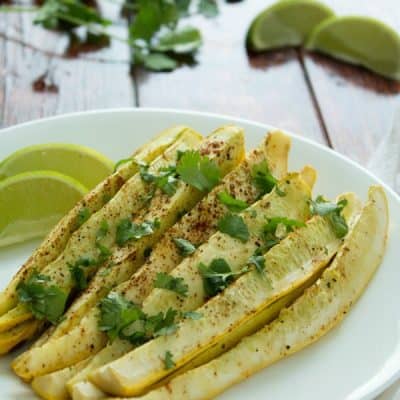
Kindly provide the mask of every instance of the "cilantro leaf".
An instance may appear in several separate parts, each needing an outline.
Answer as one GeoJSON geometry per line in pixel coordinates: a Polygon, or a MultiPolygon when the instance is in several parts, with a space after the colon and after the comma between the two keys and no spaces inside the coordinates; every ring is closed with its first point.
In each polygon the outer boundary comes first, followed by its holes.
{"type": "Polygon", "coordinates": [[[177,68],[178,64],[173,58],[165,54],[158,52],[151,52],[143,57],[143,65],[148,69],[152,71],[171,71],[177,68]]]}
{"type": "Polygon", "coordinates": [[[347,199],[340,200],[337,204],[326,201],[322,196],[318,196],[315,201],[310,200],[310,210],[313,215],[319,215],[328,218],[335,233],[338,238],[343,238],[348,232],[348,226],[345,219],[341,213],[344,208],[347,204],[347,199]]]}
{"type": "Polygon", "coordinates": [[[178,179],[177,175],[176,168],[173,166],[166,167],[159,170],[159,175],[155,175],[149,172],[149,165],[140,165],[140,173],[142,180],[148,183],[152,183],[158,188],[171,197],[175,193],[177,189],[178,179]]]}
{"type": "MultiPolygon", "coordinates": [[[[259,190],[262,196],[268,193],[270,193],[277,183],[277,180],[271,173],[266,160],[264,160],[258,164],[254,165],[251,172],[251,176],[254,184],[259,190]]],[[[279,191],[282,193],[284,192],[279,191]]]]}
{"type": "Polygon", "coordinates": [[[48,276],[34,272],[27,280],[26,282],[22,282],[18,285],[17,290],[18,297],[20,302],[26,304],[29,309],[35,317],[40,320],[46,319],[54,325],[58,322],[64,311],[68,296],[66,292],[65,292],[57,286],[52,284],[48,276]]]}
{"type": "Polygon", "coordinates": [[[301,221],[291,219],[284,217],[272,217],[274,218],[269,218],[263,228],[262,233],[265,244],[266,250],[274,246],[279,243],[282,238],[288,233],[293,231],[295,227],[296,228],[303,227],[306,225],[301,221]],[[281,228],[280,232],[277,231],[281,228]]]}
{"type": "Polygon", "coordinates": [[[223,204],[232,212],[239,212],[247,208],[248,204],[244,201],[235,198],[225,191],[223,191],[218,193],[218,197],[219,201],[223,204]]]}
{"type": "Polygon", "coordinates": [[[185,182],[201,191],[209,191],[220,182],[220,171],[215,161],[211,160],[206,156],[201,156],[199,151],[188,150],[182,155],[177,165],[177,171],[182,180],[185,182]]]}
{"type": "Polygon", "coordinates": [[[203,316],[203,314],[199,312],[193,311],[189,311],[182,313],[182,318],[188,319],[197,320],[201,319],[203,316]]]}
{"type": "Polygon", "coordinates": [[[99,322],[99,329],[104,332],[106,332],[111,341],[119,336],[123,330],[125,328],[134,322],[143,319],[144,315],[140,308],[117,293],[111,292],[105,298],[101,300],[99,307],[100,311],[99,322]]]}
{"type": "Polygon", "coordinates": [[[104,245],[100,242],[107,234],[109,231],[109,225],[107,221],[103,219],[97,232],[96,235],[96,242],[95,244],[97,249],[99,250],[100,254],[98,261],[98,263],[102,263],[103,262],[111,255],[111,251],[104,245]]]}
{"type": "Polygon", "coordinates": [[[90,217],[91,213],[89,209],[85,207],[84,207],[80,209],[77,216],[77,221],[76,223],[78,228],[84,224],[90,217]]]}
{"type": "Polygon", "coordinates": [[[177,326],[175,323],[175,319],[178,313],[175,309],[169,308],[164,315],[161,311],[159,314],[147,317],[145,325],[146,331],[148,336],[152,336],[155,337],[164,335],[168,335],[173,333],[177,330],[177,326]]]}
{"type": "Polygon", "coordinates": [[[200,0],[198,4],[198,12],[208,18],[212,18],[218,15],[219,11],[218,6],[216,0],[200,0]]]}
{"type": "Polygon", "coordinates": [[[187,256],[193,254],[196,250],[196,246],[191,243],[191,242],[185,239],[181,238],[173,238],[173,240],[181,255],[183,256],[187,256]]]}
{"type": "Polygon", "coordinates": [[[248,271],[248,267],[245,267],[241,270],[237,272],[233,272],[228,264],[225,260],[221,258],[217,258],[212,261],[209,266],[207,266],[201,262],[198,267],[203,279],[203,286],[206,294],[210,297],[214,296],[226,288],[233,281],[235,277],[244,273],[248,271]]]}
{"type": "Polygon", "coordinates": [[[249,264],[253,264],[258,272],[262,275],[265,271],[265,259],[263,255],[255,253],[249,258],[248,262],[249,264]]]}
{"type": "Polygon", "coordinates": [[[172,354],[168,349],[165,353],[164,362],[164,366],[166,370],[167,370],[171,369],[175,367],[175,363],[173,360],[173,356],[172,354]]]}
{"type": "Polygon", "coordinates": [[[102,220],[100,224],[100,228],[98,230],[96,234],[96,241],[98,241],[102,239],[106,236],[109,231],[109,225],[107,221],[106,220],[102,220]]]}
{"type": "Polygon", "coordinates": [[[247,242],[249,238],[250,234],[249,233],[248,228],[241,216],[234,214],[228,213],[218,221],[217,225],[220,232],[222,232],[243,242],[247,242]]]}
{"type": "Polygon", "coordinates": [[[178,30],[170,31],[159,38],[158,43],[152,48],[157,51],[166,52],[170,51],[178,54],[182,54],[191,53],[195,51],[200,47],[202,43],[202,39],[200,31],[196,28],[189,26],[178,30]]]}
{"type": "Polygon", "coordinates": [[[124,158],[119,160],[115,163],[113,172],[115,173],[120,167],[121,166],[132,161],[132,158],[124,158]]]}
{"type": "Polygon", "coordinates": [[[88,286],[87,281],[87,277],[82,267],[86,268],[98,264],[95,260],[85,257],[80,257],[74,264],[68,263],[68,265],[71,275],[72,279],[75,283],[75,287],[79,290],[83,290],[88,286]]]}
{"type": "Polygon", "coordinates": [[[188,286],[185,282],[183,278],[179,277],[174,277],[165,273],[162,272],[158,273],[154,282],[154,287],[169,290],[175,292],[180,295],[186,298],[188,290],[188,286]]]}
{"type": "Polygon", "coordinates": [[[127,242],[132,239],[137,240],[145,236],[151,235],[154,231],[159,225],[159,222],[155,221],[151,222],[149,221],[145,221],[139,224],[134,223],[128,219],[122,219],[117,226],[116,235],[116,241],[119,246],[123,245],[127,242]]]}
{"type": "Polygon", "coordinates": [[[95,8],[85,5],[83,2],[75,0],[46,0],[39,9],[34,20],[34,24],[42,26],[47,29],[59,29],[70,30],[78,26],[97,25],[102,27],[110,25],[111,21],[103,18],[95,8]]]}

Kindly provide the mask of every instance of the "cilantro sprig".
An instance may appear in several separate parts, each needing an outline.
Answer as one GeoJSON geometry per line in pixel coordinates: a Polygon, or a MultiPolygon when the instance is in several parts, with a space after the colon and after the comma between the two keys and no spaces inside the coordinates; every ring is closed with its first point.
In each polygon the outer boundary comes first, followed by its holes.
{"type": "Polygon", "coordinates": [[[196,250],[196,246],[189,241],[185,239],[181,238],[173,238],[173,240],[181,255],[185,257],[190,255],[194,253],[196,250]]]}
{"type": "Polygon", "coordinates": [[[219,201],[227,207],[229,211],[234,212],[240,212],[247,208],[249,205],[244,201],[236,198],[232,196],[227,192],[223,191],[218,193],[218,197],[219,201]]]}
{"type": "Polygon", "coordinates": [[[272,218],[268,218],[267,221],[262,230],[262,236],[264,240],[266,250],[274,246],[280,242],[288,233],[293,231],[295,228],[304,227],[305,225],[302,221],[286,218],[288,217],[274,217],[272,218]]]}
{"type": "Polygon", "coordinates": [[[21,303],[25,304],[35,317],[40,320],[46,320],[54,324],[58,322],[64,311],[68,297],[67,293],[54,284],[52,284],[50,278],[46,275],[35,272],[26,281],[19,284],[17,288],[17,292],[19,300],[21,303]]]}
{"type": "Polygon", "coordinates": [[[250,236],[248,228],[242,216],[230,213],[228,213],[220,219],[217,224],[219,231],[224,233],[243,242],[247,242],[250,236]]]}
{"type": "Polygon", "coordinates": [[[177,191],[178,178],[175,166],[164,167],[159,169],[158,175],[149,172],[149,165],[140,165],[140,175],[143,180],[148,183],[154,184],[156,188],[158,188],[168,195],[168,196],[172,196],[177,191]]]}
{"type": "Polygon", "coordinates": [[[166,370],[167,370],[171,369],[175,367],[175,362],[174,362],[172,353],[168,350],[165,352],[164,361],[164,366],[166,370]]]}
{"type": "Polygon", "coordinates": [[[158,220],[150,221],[145,221],[139,224],[134,223],[128,219],[122,219],[117,226],[116,235],[116,241],[119,246],[122,246],[131,240],[138,240],[145,236],[151,235],[159,226],[160,222],[158,220]]]}
{"type": "Polygon", "coordinates": [[[81,257],[74,263],[67,263],[70,271],[71,277],[77,289],[81,290],[85,289],[88,285],[87,279],[87,275],[84,270],[89,267],[96,265],[98,263],[96,260],[86,257],[81,257]]]}
{"type": "Polygon", "coordinates": [[[346,199],[343,199],[336,203],[329,202],[322,197],[323,196],[318,196],[315,201],[311,200],[310,203],[310,210],[312,215],[319,215],[327,218],[330,222],[333,229],[335,233],[338,238],[343,238],[348,232],[348,226],[345,219],[342,214],[342,211],[347,204],[348,203],[346,199]]]}
{"type": "Polygon", "coordinates": [[[234,272],[224,258],[217,258],[211,261],[209,267],[202,263],[200,263],[198,267],[203,279],[203,285],[206,295],[210,297],[214,296],[222,291],[232,283],[237,276],[239,276],[248,271],[248,267],[246,266],[242,269],[238,271],[234,272]]]}
{"type": "Polygon", "coordinates": [[[185,282],[183,278],[179,277],[174,277],[166,273],[162,272],[158,273],[154,282],[154,287],[164,289],[175,292],[181,296],[186,297],[188,290],[188,286],[185,282]]]}
{"type": "Polygon", "coordinates": [[[210,160],[207,156],[200,155],[199,151],[189,150],[180,155],[176,170],[183,181],[203,192],[208,192],[219,183],[221,175],[220,170],[214,160],[210,160]]]}

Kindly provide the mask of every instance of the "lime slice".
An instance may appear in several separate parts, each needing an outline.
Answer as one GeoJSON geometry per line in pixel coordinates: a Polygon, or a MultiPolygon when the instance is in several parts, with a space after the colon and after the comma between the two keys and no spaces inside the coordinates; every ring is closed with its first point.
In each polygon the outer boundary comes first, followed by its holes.
{"type": "Polygon", "coordinates": [[[306,48],[328,54],[336,58],[352,63],[361,65],[384,76],[395,79],[400,80],[400,36],[393,30],[384,24],[374,19],[366,17],[348,16],[347,17],[331,18],[321,23],[311,34],[306,44],[306,48]]]}
{"type": "Polygon", "coordinates": [[[0,163],[0,179],[8,177],[24,172],[39,170],[49,170],[58,172],[72,177],[80,182],[85,186],[90,189],[97,185],[101,181],[113,171],[113,162],[103,155],[94,150],[84,146],[70,144],[56,143],[49,144],[43,144],[26,147],[15,152],[0,163]]]}
{"type": "Polygon", "coordinates": [[[22,173],[0,181],[0,247],[24,241],[31,238],[45,235],[58,221],[87,191],[85,187],[73,178],[51,171],[37,171],[33,172],[22,173]]]}
{"type": "Polygon", "coordinates": [[[289,46],[298,46],[302,45],[315,26],[319,25],[323,20],[335,15],[331,9],[324,5],[312,0],[283,0],[276,3],[259,14],[251,24],[247,37],[247,43],[249,48],[255,51],[262,51],[289,46]]]}

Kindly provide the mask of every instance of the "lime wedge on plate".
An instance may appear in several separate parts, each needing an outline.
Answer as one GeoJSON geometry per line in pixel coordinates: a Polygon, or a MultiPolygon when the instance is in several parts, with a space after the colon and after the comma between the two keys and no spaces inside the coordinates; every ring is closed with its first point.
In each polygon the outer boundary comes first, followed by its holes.
{"type": "Polygon", "coordinates": [[[12,176],[24,172],[40,170],[49,170],[58,172],[72,177],[80,182],[85,186],[90,189],[95,186],[113,171],[114,163],[103,155],[96,151],[87,147],[78,145],[58,143],[51,143],[49,144],[43,144],[26,147],[15,152],[6,158],[0,165],[0,179],[12,176]]]}
{"type": "Polygon", "coordinates": [[[263,51],[282,47],[302,45],[313,29],[324,20],[334,15],[333,11],[326,6],[318,2],[311,0],[283,0],[276,3],[259,14],[251,24],[247,37],[247,44],[250,49],[256,51],[263,51]]]}
{"type": "Polygon", "coordinates": [[[0,247],[20,242],[32,238],[44,235],[50,230],[67,211],[71,209],[74,205],[87,191],[86,187],[72,178],[53,171],[36,171],[32,172],[22,173],[0,181],[0,247]]]}
{"type": "Polygon", "coordinates": [[[400,37],[396,32],[384,24],[374,19],[366,17],[350,16],[345,17],[331,18],[323,22],[317,26],[310,36],[306,44],[307,49],[319,51],[348,62],[361,65],[384,76],[395,79],[400,80],[400,37]]]}

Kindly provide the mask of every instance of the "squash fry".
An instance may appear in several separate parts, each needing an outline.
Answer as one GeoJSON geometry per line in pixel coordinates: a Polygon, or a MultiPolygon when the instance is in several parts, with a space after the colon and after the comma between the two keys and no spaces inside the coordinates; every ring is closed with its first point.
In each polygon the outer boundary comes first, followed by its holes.
{"type": "Polygon", "coordinates": [[[318,340],[341,322],[364,291],[382,261],[386,246],[389,220],[388,215],[388,206],[384,190],[379,186],[372,186],[369,191],[369,198],[360,215],[332,263],[323,273],[320,279],[289,307],[282,310],[277,319],[256,333],[243,339],[238,345],[226,353],[210,362],[177,377],[164,386],[139,398],[143,400],[176,400],[184,398],[188,400],[210,399],[214,397],[253,374],[281,359],[297,352],[318,340]]]}

